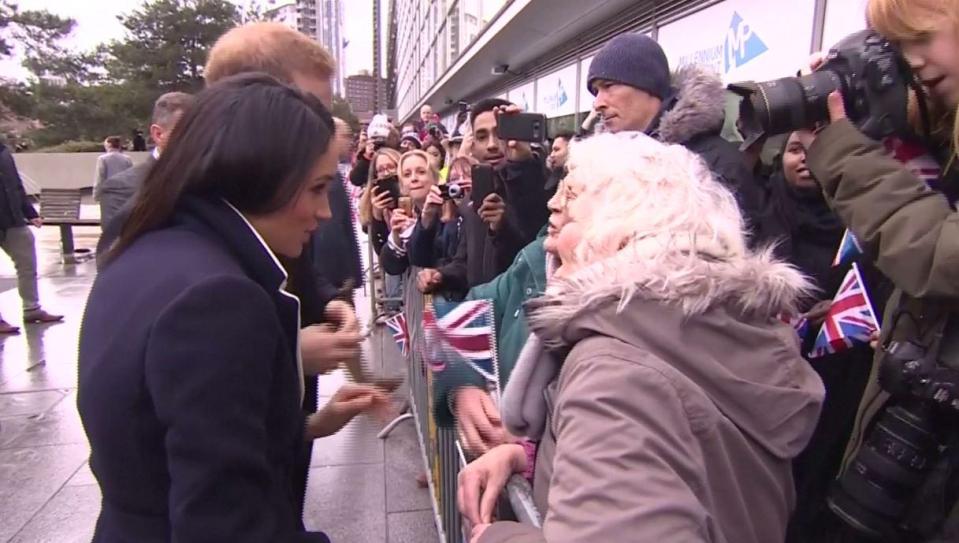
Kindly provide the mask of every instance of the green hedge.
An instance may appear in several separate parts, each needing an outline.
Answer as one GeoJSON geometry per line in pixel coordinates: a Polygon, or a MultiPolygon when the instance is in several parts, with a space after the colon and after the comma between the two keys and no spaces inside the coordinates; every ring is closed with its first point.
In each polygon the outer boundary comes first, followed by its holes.
{"type": "Polygon", "coordinates": [[[65,153],[94,152],[103,153],[104,149],[103,142],[89,141],[68,141],[57,145],[38,149],[32,152],[45,153],[65,153]]]}

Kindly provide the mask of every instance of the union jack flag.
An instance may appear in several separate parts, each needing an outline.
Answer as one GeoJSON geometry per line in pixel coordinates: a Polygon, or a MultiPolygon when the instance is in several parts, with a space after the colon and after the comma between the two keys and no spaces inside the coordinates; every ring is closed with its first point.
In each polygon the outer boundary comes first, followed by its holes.
{"type": "Polygon", "coordinates": [[[496,356],[493,306],[491,300],[477,300],[458,303],[433,299],[432,308],[427,308],[424,312],[424,329],[428,352],[427,358],[434,371],[441,371],[446,367],[446,362],[461,361],[492,383],[499,383],[496,356]]]}
{"type": "Polygon", "coordinates": [[[846,350],[853,347],[854,342],[868,342],[872,334],[879,329],[879,322],[870,302],[857,265],[853,264],[833,301],[832,306],[817,337],[810,358],[816,358],[846,350]]]}
{"type": "Polygon", "coordinates": [[[385,324],[393,331],[393,338],[404,356],[409,355],[409,332],[405,314],[401,312],[386,321],[385,324]]]}
{"type": "Polygon", "coordinates": [[[862,249],[854,235],[847,229],[844,233],[839,248],[832,264],[833,267],[837,267],[846,263],[862,254],[862,249]]]}
{"type": "Polygon", "coordinates": [[[806,317],[802,316],[795,316],[785,313],[781,313],[779,316],[779,320],[786,324],[792,326],[801,340],[805,339],[809,328],[809,323],[806,317]]]}

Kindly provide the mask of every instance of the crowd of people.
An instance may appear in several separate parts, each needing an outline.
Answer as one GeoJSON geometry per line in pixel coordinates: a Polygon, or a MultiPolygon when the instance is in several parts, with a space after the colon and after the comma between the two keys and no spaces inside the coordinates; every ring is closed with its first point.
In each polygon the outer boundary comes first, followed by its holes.
{"type": "MultiPolygon", "coordinates": [[[[97,165],[96,194],[103,216],[97,276],[87,304],[80,336],[78,406],[92,448],[90,465],[104,495],[94,541],[330,541],[324,533],[305,531],[302,517],[313,439],[336,433],[356,415],[390,416],[394,383],[373,379],[359,361],[363,338],[352,293],[364,281],[358,231],[366,232],[384,293],[376,324],[401,311],[405,287],[440,300],[492,300],[501,396],[476,372],[454,367],[434,375],[431,411],[438,425],[454,428],[470,464],[460,473],[458,503],[474,543],[607,541],[820,542],[959,541],[959,441],[948,383],[959,365],[953,312],[959,289],[955,271],[956,113],[959,103],[959,0],[868,0],[869,27],[896,46],[937,118],[925,139],[920,129],[881,143],[863,135],[838,91],[828,96],[829,121],[740,147],[722,137],[727,92],[720,76],[697,64],[672,69],[660,44],[643,34],[622,34],[602,46],[586,74],[594,112],[582,130],[537,142],[504,140],[497,130],[502,118],[521,113],[517,105],[492,97],[461,105],[455,127],[444,127],[428,104],[406,125],[378,116],[354,137],[348,124],[331,116],[333,59],[319,44],[280,24],[252,23],[230,30],[213,47],[204,71],[207,87],[195,96],[172,92],[157,99],[148,136],[156,145],[148,160],[134,167],[112,137],[97,165]],[[815,334],[800,334],[784,320],[799,316],[815,330],[831,317],[834,296],[853,267],[883,324],[870,339],[813,358],[815,334]],[[497,504],[514,473],[528,477],[543,521],[540,528],[499,519],[497,504]],[[343,366],[354,378],[321,407],[317,403],[318,377],[343,366]],[[848,260],[835,258],[851,231],[862,251],[848,260]],[[924,178],[900,150],[921,143],[924,178]],[[758,150],[763,145],[777,147],[773,164],[761,164],[758,150]]],[[[39,308],[31,224],[43,224],[25,197],[10,153],[0,152],[2,247],[17,261],[25,322],[60,320],[39,308]]]]}

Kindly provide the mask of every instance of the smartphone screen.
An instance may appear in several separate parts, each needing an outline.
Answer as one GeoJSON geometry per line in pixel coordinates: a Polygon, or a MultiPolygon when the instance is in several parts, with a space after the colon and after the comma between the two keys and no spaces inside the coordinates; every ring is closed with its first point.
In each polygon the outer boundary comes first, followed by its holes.
{"type": "Polygon", "coordinates": [[[499,138],[503,140],[512,140],[530,142],[541,142],[545,140],[546,132],[546,119],[544,115],[533,113],[519,113],[515,114],[502,114],[497,117],[497,133],[499,138]]]}
{"type": "Polygon", "coordinates": [[[486,164],[478,164],[471,167],[471,180],[472,184],[470,197],[474,210],[478,210],[487,196],[495,191],[495,186],[493,176],[494,175],[492,167],[486,164]]]}
{"type": "Polygon", "coordinates": [[[413,217],[413,203],[411,197],[400,197],[398,200],[399,209],[402,209],[407,216],[413,217]]]}
{"type": "Polygon", "coordinates": [[[400,190],[398,177],[395,175],[394,175],[376,180],[375,188],[378,193],[388,192],[391,196],[392,200],[392,208],[396,208],[399,204],[399,199],[401,195],[400,190]]]}

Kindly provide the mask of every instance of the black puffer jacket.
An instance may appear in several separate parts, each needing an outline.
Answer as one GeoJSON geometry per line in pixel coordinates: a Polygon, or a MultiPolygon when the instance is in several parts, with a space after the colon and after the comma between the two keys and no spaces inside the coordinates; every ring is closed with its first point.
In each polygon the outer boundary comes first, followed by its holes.
{"type": "Polygon", "coordinates": [[[718,75],[701,66],[688,65],[679,69],[673,76],[673,96],[664,102],[664,110],[649,132],[664,143],[681,145],[700,156],[718,179],[734,193],[753,239],[760,223],[762,207],[761,189],[755,182],[742,154],[736,145],[722,138],[720,134],[725,120],[725,87],[718,75]]]}

